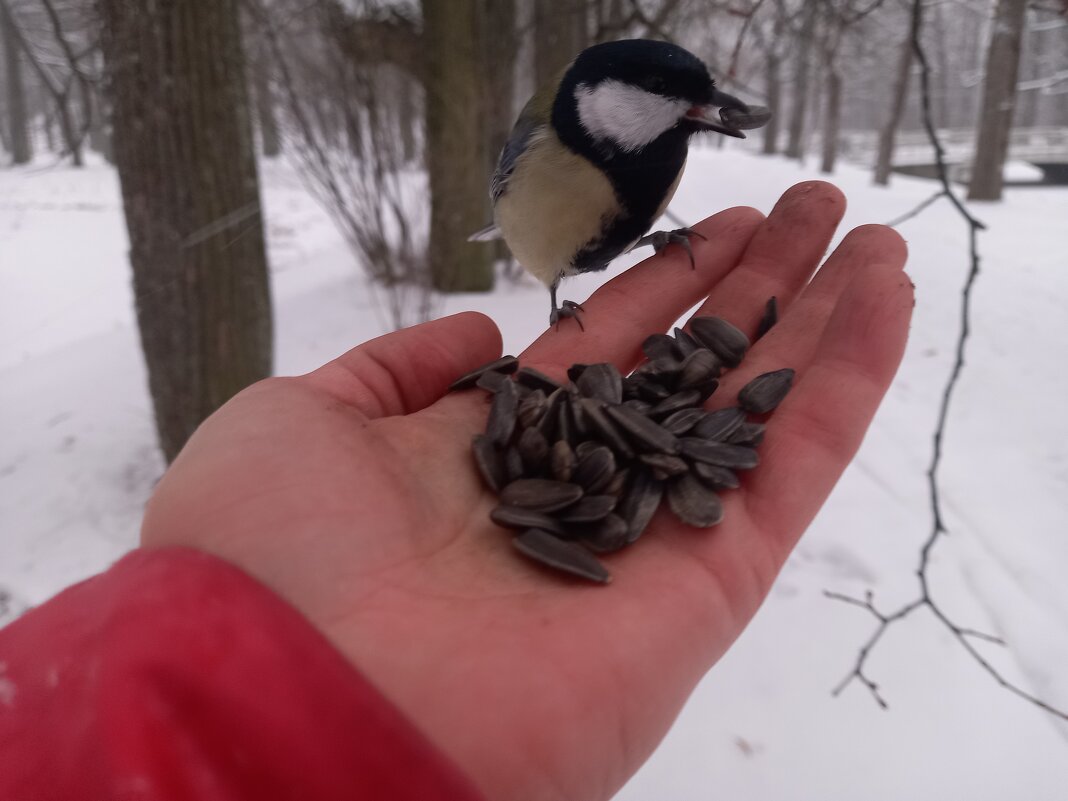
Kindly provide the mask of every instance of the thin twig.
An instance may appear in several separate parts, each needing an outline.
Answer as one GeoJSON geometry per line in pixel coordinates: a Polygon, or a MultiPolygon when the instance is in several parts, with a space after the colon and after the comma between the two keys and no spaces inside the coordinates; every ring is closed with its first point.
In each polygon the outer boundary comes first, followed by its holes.
{"type": "Polygon", "coordinates": [[[966,347],[971,325],[971,296],[979,270],[978,232],[985,229],[985,225],[973,216],[954,193],[949,181],[943,148],[933,124],[930,103],[930,68],[921,42],[923,0],[913,0],[911,27],[912,47],[920,67],[921,101],[924,126],[934,149],[941,190],[900,221],[914,216],[942,196],[947,197],[968,226],[970,267],[962,290],[960,327],[953,366],[943,391],[933,441],[932,458],[927,472],[932,516],[932,530],[921,548],[917,576],[921,588],[918,597],[889,615],[876,610],[870,590],[864,601],[837,593],[825,592],[826,597],[867,609],[880,623],[861,649],[853,669],[831,693],[836,696],[855,680],[866,686],[876,702],[883,708],[888,707],[876,684],[864,673],[867,659],[872,649],[889,627],[919,608],[925,607],[952,633],[959,644],[1000,686],[1037,707],[1061,719],[1068,720],[1068,713],[1054,707],[1009,681],[979,653],[969,638],[977,638],[1003,645],[1001,638],[956,625],[931,597],[928,571],[932,550],[942,535],[948,534],[943,516],[938,473],[943,453],[943,442],[951,401],[963,368],[966,347]]]}
{"type": "Polygon", "coordinates": [[[945,191],[940,189],[913,209],[889,222],[884,224],[889,227],[894,227],[918,215],[929,206],[939,199],[946,196],[945,191]]]}

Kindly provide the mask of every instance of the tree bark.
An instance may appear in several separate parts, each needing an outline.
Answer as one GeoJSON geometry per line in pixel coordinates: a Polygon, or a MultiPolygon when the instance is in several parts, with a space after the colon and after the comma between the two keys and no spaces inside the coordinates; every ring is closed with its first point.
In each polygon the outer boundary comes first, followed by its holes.
{"type": "Polygon", "coordinates": [[[911,32],[903,42],[899,57],[898,66],[892,91],[891,104],[885,123],[879,133],[877,155],[874,174],[874,183],[878,185],[888,185],[890,176],[896,132],[903,113],[907,96],[913,56],[911,32]]]}
{"type": "Polygon", "coordinates": [[[7,140],[14,165],[27,164],[32,158],[32,151],[24,81],[22,75],[22,68],[20,46],[6,0],[0,0],[0,46],[3,50],[6,79],[7,111],[7,140]]]}
{"type": "Polygon", "coordinates": [[[588,40],[587,17],[587,0],[534,0],[534,54],[536,87],[540,88],[550,84],[556,77],[586,45],[588,40]]]}
{"type": "Polygon", "coordinates": [[[785,155],[789,158],[802,159],[804,124],[809,93],[810,53],[813,48],[817,3],[806,3],[798,42],[796,74],[793,91],[794,99],[788,131],[788,139],[785,155]]]}
{"type": "Polygon", "coordinates": [[[429,256],[432,279],[435,288],[445,292],[488,291],[493,288],[492,250],[484,243],[468,243],[466,237],[485,226],[490,217],[488,190],[489,172],[481,110],[483,85],[477,28],[479,0],[422,0],[424,35],[427,156],[431,197],[429,256]]]}
{"type": "Polygon", "coordinates": [[[1016,89],[1027,0],[999,0],[989,46],[985,71],[982,106],[978,124],[976,148],[968,194],[968,200],[1001,200],[1004,163],[1007,155],[1009,139],[1016,99],[1016,89]]]}
{"type": "Polygon", "coordinates": [[[162,451],[171,461],[200,422],[238,391],[271,372],[272,327],[266,255],[238,14],[238,0],[161,0],[147,5],[139,0],[98,0],[114,129],[114,154],[121,182],[128,231],[139,326],[162,451]]]}
{"type": "Polygon", "coordinates": [[[267,65],[270,56],[262,42],[256,49],[256,55],[251,66],[253,90],[260,137],[261,152],[264,157],[273,158],[281,154],[281,143],[271,88],[269,71],[267,65]]]}
{"type": "MultiPolygon", "coordinates": [[[[482,40],[481,51],[484,60],[483,73],[483,110],[485,151],[488,171],[492,172],[514,123],[516,115],[514,92],[516,58],[519,48],[516,0],[481,0],[480,29],[482,40]]],[[[494,261],[511,259],[510,251],[502,239],[493,244],[494,261]]]]}

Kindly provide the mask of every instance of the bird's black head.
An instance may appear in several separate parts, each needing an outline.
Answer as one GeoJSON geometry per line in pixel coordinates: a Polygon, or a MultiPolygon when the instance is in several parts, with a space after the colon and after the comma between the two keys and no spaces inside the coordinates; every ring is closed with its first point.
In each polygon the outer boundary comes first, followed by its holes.
{"type": "Polygon", "coordinates": [[[614,153],[638,153],[666,133],[685,137],[702,130],[712,130],[744,138],[740,131],[723,123],[713,112],[721,108],[733,108],[745,112],[748,107],[739,100],[719,91],[702,61],[687,50],[669,43],[650,40],[625,40],[595,45],[583,51],[567,70],[560,85],[553,108],[553,123],[566,141],[574,147],[580,138],[583,146],[591,144],[607,158],[614,153]]]}

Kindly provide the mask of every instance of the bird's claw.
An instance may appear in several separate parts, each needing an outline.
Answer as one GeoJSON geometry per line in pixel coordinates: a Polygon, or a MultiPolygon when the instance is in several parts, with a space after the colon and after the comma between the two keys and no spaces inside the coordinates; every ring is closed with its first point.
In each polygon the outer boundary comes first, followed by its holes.
{"type": "Polygon", "coordinates": [[[558,308],[554,306],[550,314],[550,326],[555,326],[558,331],[561,318],[572,318],[578,323],[580,330],[584,331],[584,326],[581,319],[580,314],[584,309],[580,304],[567,300],[563,300],[558,308]]]}
{"type": "Polygon", "coordinates": [[[635,244],[635,248],[651,244],[656,254],[660,254],[668,245],[673,243],[682,246],[689,258],[692,270],[696,268],[695,260],[689,238],[691,236],[696,236],[707,241],[707,237],[689,227],[685,227],[671,231],[658,231],[644,236],[635,244]]]}

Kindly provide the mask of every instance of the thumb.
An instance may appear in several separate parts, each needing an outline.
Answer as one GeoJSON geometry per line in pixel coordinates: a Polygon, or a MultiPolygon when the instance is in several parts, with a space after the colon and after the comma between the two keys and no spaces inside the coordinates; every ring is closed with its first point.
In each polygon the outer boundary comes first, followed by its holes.
{"type": "Polygon", "coordinates": [[[441,398],[447,391],[449,384],[461,375],[501,355],[502,342],[500,333],[491,319],[480,313],[464,312],[383,335],[358,346],[302,378],[327,391],[342,402],[357,409],[369,418],[408,414],[421,410],[441,398]]]}

